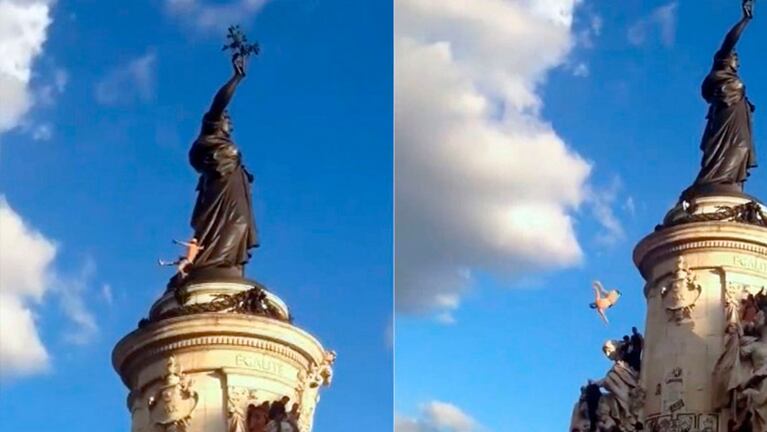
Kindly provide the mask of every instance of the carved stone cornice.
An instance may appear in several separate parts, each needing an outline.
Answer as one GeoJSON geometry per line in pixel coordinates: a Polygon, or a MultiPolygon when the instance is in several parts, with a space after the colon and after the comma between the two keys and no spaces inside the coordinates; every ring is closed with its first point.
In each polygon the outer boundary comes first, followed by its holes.
{"type": "Polygon", "coordinates": [[[751,254],[767,256],[767,229],[752,225],[723,222],[700,222],[675,226],[651,234],[641,240],[634,250],[633,256],[634,262],[645,279],[649,279],[649,269],[653,268],[656,263],[671,256],[679,255],[684,252],[702,249],[710,251],[718,250],[747,252],[751,254]]]}
{"type": "Polygon", "coordinates": [[[133,376],[138,369],[162,356],[187,351],[204,351],[215,349],[239,348],[245,351],[264,351],[293,363],[300,369],[308,369],[325,362],[325,351],[316,339],[303,330],[290,324],[263,317],[233,314],[202,313],[193,315],[166,319],[130,333],[118,343],[113,353],[112,363],[128,386],[128,377],[133,376]]]}

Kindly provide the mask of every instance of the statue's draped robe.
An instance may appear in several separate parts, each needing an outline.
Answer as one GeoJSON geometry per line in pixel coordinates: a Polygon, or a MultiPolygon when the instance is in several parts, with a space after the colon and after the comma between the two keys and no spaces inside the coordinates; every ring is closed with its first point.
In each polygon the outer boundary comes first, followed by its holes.
{"type": "Polygon", "coordinates": [[[252,211],[251,198],[251,187],[252,177],[243,166],[239,152],[227,134],[222,131],[217,122],[208,120],[206,115],[200,135],[193,144],[189,154],[190,164],[201,174],[197,188],[198,194],[191,221],[195,237],[203,247],[190,269],[190,274],[203,269],[235,269],[242,277],[242,267],[250,258],[249,249],[258,246],[258,239],[252,211]]]}
{"type": "Polygon", "coordinates": [[[696,185],[729,184],[742,184],[748,176],[748,169],[757,166],[756,156],[753,144],[751,117],[753,106],[746,97],[745,88],[736,71],[728,65],[726,61],[717,56],[713,68],[702,84],[702,96],[710,105],[707,117],[707,124],[700,146],[703,153],[701,169],[695,182],[696,185]]]}

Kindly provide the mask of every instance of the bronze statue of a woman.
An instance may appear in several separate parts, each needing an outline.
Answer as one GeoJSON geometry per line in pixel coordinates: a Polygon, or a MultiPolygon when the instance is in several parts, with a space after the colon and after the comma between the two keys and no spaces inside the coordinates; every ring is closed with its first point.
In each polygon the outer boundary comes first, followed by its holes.
{"type": "Polygon", "coordinates": [[[712,68],[702,84],[702,96],[710,105],[707,117],[707,123],[700,146],[703,153],[700,171],[694,183],[682,195],[683,199],[690,198],[696,195],[714,193],[742,193],[744,183],[749,175],[749,169],[757,166],[752,134],[752,114],[754,107],[746,96],[745,86],[738,75],[739,59],[734,47],[753,16],[753,0],[743,0],[743,17],[728,33],[719,51],[715,54],[712,68]]]}
{"type": "Polygon", "coordinates": [[[256,51],[254,44],[247,50],[235,53],[232,59],[233,75],[217,92],[207,113],[203,116],[200,134],[189,151],[189,162],[200,175],[197,187],[197,198],[190,223],[194,231],[194,237],[199,245],[199,250],[193,260],[184,270],[183,279],[241,279],[244,274],[244,266],[250,259],[249,250],[259,245],[251,204],[251,185],[253,178],[242,163],[241,154],[231,138],[233,127],[226,108],[233,96],[236,88],[245,75],[245,65],[249,52],[256,51]]]}

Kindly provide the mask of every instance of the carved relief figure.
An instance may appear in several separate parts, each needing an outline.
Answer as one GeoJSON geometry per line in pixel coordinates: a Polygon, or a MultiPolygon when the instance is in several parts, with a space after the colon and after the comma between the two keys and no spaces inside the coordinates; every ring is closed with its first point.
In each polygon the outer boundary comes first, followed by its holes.
{"type": "Polygon", "coordinates": [[[743,335],[741,320],[743,310],[741,297],[748,294],[742,287],[729,284],[725,290],[725,319],[726,325],[724,339],[724,348],[714,368],[715,402],[715,408],[723,408],[729,406],[734,400],[733,396],[736,390],[744,380],[746,372],[741,361],[741,343],[743,335]]]}
{"type": "Polygon", "coordinates": [[[745,336],[741,350],[741,356],[748,365],[751,373],[743,385],[740,397],[744,398],[752,432],[767,432],[767,325],[765,325],[765,311],[763,310],[757,314],[755,331],[753,336],[745,336]]]}
{"type": "Polygon", "coordinates": [[[716,386],[717,406],[730,411],[730,430],[737,432],[767,432],[767,325],[764,318],[767,313],[767,304],[763,301],[764,295],[763,289],[755,295],[745,286],[730,284],[725,291],[725,316],[727,320],[723,352],[716,364],[714,374],[716,386]]]}
{"type": "Polygon", "coordinates": [[[614,363],[603,379],[596,381],[591,381],[581,389],[581,396],[574,410],[570,428],[570,432],[633,432],[641,429],[642,410],[644,401],[644,392],[640,385],[639,378],[639,369],[637,365],[641,364],[641,354],[643,339],[634,327],[632,337],[627,336],[622,340],[611,340],[606,342],[603,347],[603,353],[614,363]]]}

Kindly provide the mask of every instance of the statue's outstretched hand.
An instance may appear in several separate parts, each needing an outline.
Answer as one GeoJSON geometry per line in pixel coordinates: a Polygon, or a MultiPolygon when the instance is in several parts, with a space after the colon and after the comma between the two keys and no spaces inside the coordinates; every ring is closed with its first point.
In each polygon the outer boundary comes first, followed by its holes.
{"type": "Polygon", "coordinates": [[[753,14],[754,0],[744,0],[743,3],[743,14],[744,18],[748,18],[749,19],[753,18],[753,14]]]}

